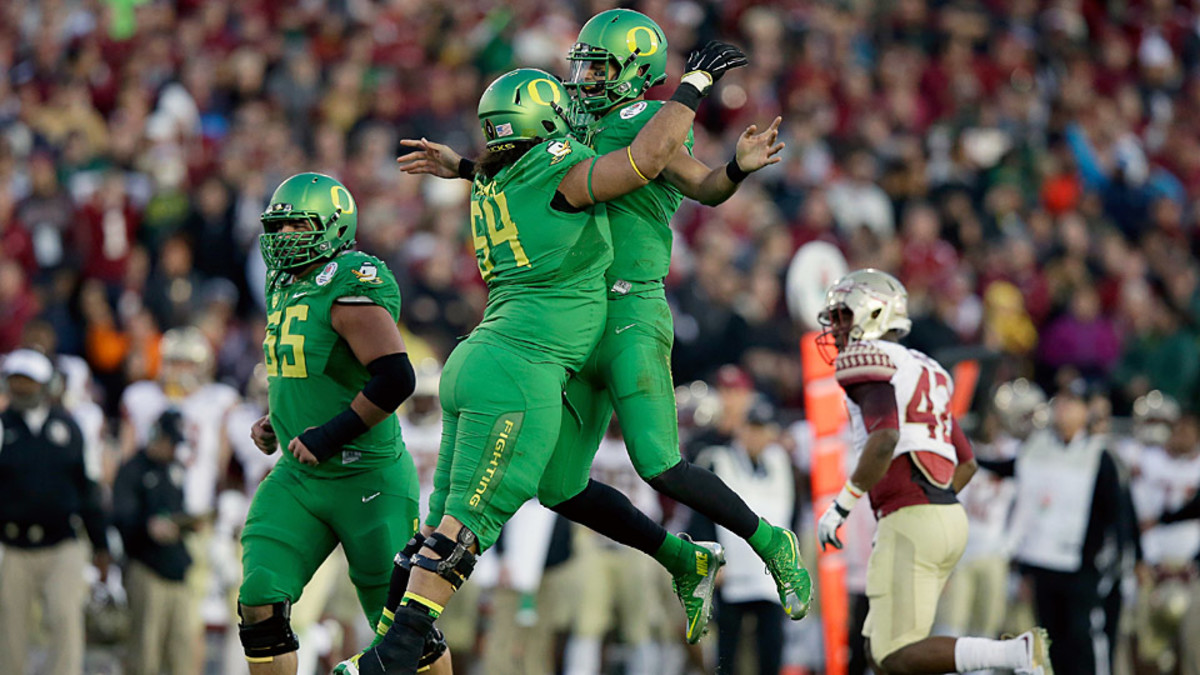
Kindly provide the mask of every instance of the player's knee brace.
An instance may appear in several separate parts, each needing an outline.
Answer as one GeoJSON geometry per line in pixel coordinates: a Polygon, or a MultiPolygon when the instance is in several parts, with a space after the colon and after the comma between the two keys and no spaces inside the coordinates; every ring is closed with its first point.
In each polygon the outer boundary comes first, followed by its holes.
{"type": "Polygon", "coordinates": [[[253,662],[262,661],[269,662],[276,656],[296,651],[299,647],[298,639],[290,625],[290,604],[287,600],[271,604],[272,616],[267,619],[251,624],[246,623],[239,605],[239,636],[247,659],[253,662]]]}
{"type": "Polygon", "coordinates": [[[435,532],[426,539],[424,546],[438,554],[441,559],[431,559],[419,553],[412,557],[412,565],[434,573],[448,581],[456,591],[471,575],[476,563],[476,555],[471,552],[470,547],[476,543],[476,535],[464,526],[459,532],[456,541],[449,538],[439,532],[435,532]]]}
{"type": "Polygon", "coordinates": [[[429,633],[425,640],[423,651],[418,663],[418,672],[425,672],[448,650],[448,646],[445,640],[443,633],[435,626],[429,633]]]}

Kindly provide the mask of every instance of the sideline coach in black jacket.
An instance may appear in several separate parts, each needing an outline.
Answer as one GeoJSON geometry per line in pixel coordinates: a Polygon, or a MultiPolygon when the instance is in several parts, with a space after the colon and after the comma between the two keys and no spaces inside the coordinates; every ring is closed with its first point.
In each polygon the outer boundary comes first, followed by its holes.
{"type": "Polygon", "coordinates": [[[8,404],[0,415],[0,542],[5,546],[0,573],[0,670],[17,673],[24,672],[30,643],[34,600],[40,598],[49,635],[54,636],[46,672],[67,675],[83,672],[86,545],[76,537],[76,526],[81,520],[95,551],[97,567],[107,570],[107,549],[104,518],[97,484],[89,477],[85,464],[83,435],[68,411],[49,403],[48,386],[54,374],[51,360],[39,352],[21,348],[5,357],[0,371],[8,404]]]}

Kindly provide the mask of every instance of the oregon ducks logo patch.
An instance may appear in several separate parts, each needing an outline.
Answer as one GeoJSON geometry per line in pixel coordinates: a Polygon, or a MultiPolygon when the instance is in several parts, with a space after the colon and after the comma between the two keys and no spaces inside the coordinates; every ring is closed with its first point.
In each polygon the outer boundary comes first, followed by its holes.
{"type": "Polygon", "coordinates": [[[318,286],[323,286],[329,283],[334,276],[338,268],[338,262],[329,262],[315,280],[318,286]]]}
{"type": "Polygon", "coordinates": [[[378,270],[377,266],[369,262],[365,262],[356,270],[352,270],[359,282],[370,284],[378,284],[383,282],[378,276],[378,270]]]}
{"type": "Polygon", "coordinates": [[[554,141],[547,146],[547,152],[555,158],[551,161],[551,165],[557,164],[561,161],[573,151],[569,141],[554,141]]]}

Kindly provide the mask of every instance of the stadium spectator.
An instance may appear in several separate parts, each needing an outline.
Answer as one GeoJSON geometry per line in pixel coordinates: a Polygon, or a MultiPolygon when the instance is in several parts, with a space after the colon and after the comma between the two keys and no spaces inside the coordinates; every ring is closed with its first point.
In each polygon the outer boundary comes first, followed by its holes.
{"type": "Polygon", "coordinates": [[[0,565],[0,661],[13,672],[24,673],[34,642],[34,604],[42,606],[42,618],[52,637],[46,671],[55,675],[70,675],[82,672],[84,653],[84,620],[86,547],[76,536],[75,521],[81,518],[94,552],[93,560],[103,575],[108,566],[108,549],[99,490],[85,460],[83,436],[77,424],[63,408],[50,402],[49,387],[55,371],[49,358],[39,352],[23,348],[7,355],[1,369],[7,406],[0,414],[0,495],[0,542],[6,547],[0,565]]]}

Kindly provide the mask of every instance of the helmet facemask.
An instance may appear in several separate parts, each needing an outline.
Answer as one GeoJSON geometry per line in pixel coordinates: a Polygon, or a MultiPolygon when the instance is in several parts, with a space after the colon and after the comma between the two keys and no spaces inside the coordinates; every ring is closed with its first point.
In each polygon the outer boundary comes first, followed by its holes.
{"type": "Polygon", "coordinates": [[[853,313],[845,304],[838,304],[821,311],[818,316],[818,322],[825,328],[816,339],[819,352],[824,360],[832,364],[836,359],[837,354],[851,342],[861,339],[861,328],[855,326],[853,313]]]}
{"type": "Polygon", "coordinates": [[[333,213],[327,223],[322,223],[318,214],[311,212],[292,212],[285,216],[273,217],[266,215],[262,218],[264,233],[260,237],[260,245],[266,267],[271,270],[294,274],[314,263],[336,253],[324,236],[327,230],[335,226],[341,211],[333,213]],[[304,225],[305,229],[282,230],[289,224],[304,225]]]}
{"type": "Polygon", "coordinates": [[[649,66],[637,63],[637,52],[633,53],[623,63],[604,49],[578,43],[572,50],[568,58],[570,65],[569,75],[564,85],[571,97],[573,112],[597,116],[625,100],[635,98],[650,87],[646,77],[649,66]]]}

